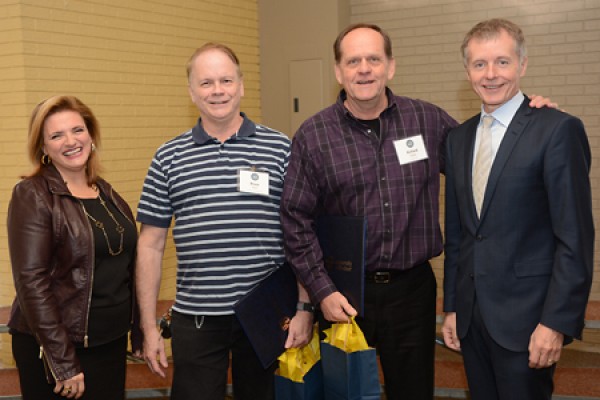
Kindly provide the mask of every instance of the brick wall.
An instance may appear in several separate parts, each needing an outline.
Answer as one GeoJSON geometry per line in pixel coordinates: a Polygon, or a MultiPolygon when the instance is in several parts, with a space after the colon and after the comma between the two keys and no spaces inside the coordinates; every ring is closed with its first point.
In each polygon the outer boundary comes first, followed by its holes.
{"type": "MultiPolygon", "coordinates": [[[[542,94],[557,102],[566,111],[581,118],[586,126],[594,158],[591,175],[596,226],[600,226],[600,81],[600,0],[507,0],[494,2],[447,0],[374,0],[367,2],[354,0],[351,6],[351,22],[371,22],[382,26],[391,35],[396,63],[396,77],[390,86],[396,93],[429,101],[440,106],[461,122],[479,111],[480,103],[466,79],[459,49],[464,34],[479,21],[495,17],[507,18],[520,25],[524,31],[528,47],[529,59],[527,74],[521,81],[524,92],[542,94]]],[[[600,301],[600,247],[596,238],[595,273],[592,298],[600,301]]],[[[440,257],[434,264],[441,285],[442,265],[440,257]]]]}
{"type": "MultiPolygon", "coordinates": [[[[24,136],[27,132],[23,129],[27,123],[26,116],[25,96],[24,65],[21,20],[19,16],[21,7],[15,2],[9,5],[7,1],[0,9],[0,35],[4,38],[0,43],[0,178],[0,243],[0,307],[11,303],[14,292],[8,254],[5,222],[6,212],[10,190],[16,181],[16,177],[21,170],[16,165],[21,165],[24,152],[24,136]]],[[[0,366],[12,363],[8,335],[0,335],[0,366]]]]}
{"type": "MultiPolygon", "coordinates": [[[[258,24],[257,4],[255,0],[202,1],[148,0],[49,0],[43,1],[5,0],[0,6],[0,152],[0,306],[9,306],[14,295],[7,246],[5,220],[11,191],[19,176],[30,171],[25,149],[29,114],[36,103],[52,95],[65,93],[76,95],[93,109],[101,125],[103,147],[100,152],[105,170],[104,175],[135,209],[144,177],[154,151],[164,141],[188,129],[195,123],[198,113],[188,96],[185,63],[194,50],[207,41],[219,41],[230,45],[238,53],[244,72],[246,93],[242,107],[251,119],[260,120],[258,24]]],[[[171,244],[167,249],[160,298],[173,298],[175,290],[175,252],[171,244]]],[[[12,365],[8,335],[0,335],[0,365],[12,365]]]]}

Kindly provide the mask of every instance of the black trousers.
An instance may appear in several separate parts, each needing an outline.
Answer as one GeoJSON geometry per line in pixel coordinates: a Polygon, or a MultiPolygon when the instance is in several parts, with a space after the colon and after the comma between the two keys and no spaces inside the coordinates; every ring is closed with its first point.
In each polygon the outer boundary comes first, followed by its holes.
{"type": "MultiPolygon", "coordinates": [[[[365,283],[365,309],[364,316],[355,318],[370,346],[377,348],[384,377],[385,392],[387,400],[432,400],[434,392],[434,371],[437,283],[430,263],[424,263],[409,270],[394,273],[389,283],[376,283],[367,279],[365,283]]],[[[320,330],[326,329],[330,324],[319,317],[320,330]]]]}
{"type": "Polygon", "coordinates": [[[173,311],[171,326],[172,332],[172,348],[174,371],[171,399],[176,400],[200,399],[205,400],[223,400],[225,395],[230,354],[232,363],[232,381],[235,400],[274,400],[274,373],[277,363],[265,371],[235,316],[188,316],[173,311]]]}
{"type": "Polygon", "coordinates": [[[477,302],[475,302],[471,324],[466,336],[461,341],[461,346],[470,393],[472,400],[551,400],[553,390],[553,376],[556,364],[550,367],[541,369],[533,369],[528,367],[529,351],[515,352],[499,346],[490,335],[483,321],[477,302]]]}
{"type": "MultiPolygon", "coordinates": [[[[84,374],[85,392],[81,400],[105,400],[109,399],[119,400],[125,398],[126,356],[127,346],[127,334],[118,339],[103,345],[89,348],[77,348],[76,353],[84,374]]],[[[12,349],[18,370],[22,396],[23,400],[63,400],[66,398],[53,392],[55,385],[47,382],[44,365],[39,357],[40,347],[33,336],[12,331],[12,349]]]]}

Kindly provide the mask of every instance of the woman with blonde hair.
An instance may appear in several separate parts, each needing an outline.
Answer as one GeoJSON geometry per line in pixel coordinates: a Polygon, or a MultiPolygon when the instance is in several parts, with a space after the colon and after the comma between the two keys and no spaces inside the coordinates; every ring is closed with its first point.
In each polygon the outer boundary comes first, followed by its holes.
{"type": "Polygon", "coordinates": [[[14,187],[8,211],[8,241],[16,294],[9,322],[13,351],[19,373],[23,400],[67,399],[124,399],[127,343],[128,331],[132,329],[132,349],[137,352],[141,346],[134,290],[134,270],[136,250],[137,230],[130,207],[99,174],[100,166],[98,155],[100,136],[98,123],[90,108],[74,96],[54,96],[38,104],[33,111],[29,126],[28,153],[35,169],[14,187]]]}

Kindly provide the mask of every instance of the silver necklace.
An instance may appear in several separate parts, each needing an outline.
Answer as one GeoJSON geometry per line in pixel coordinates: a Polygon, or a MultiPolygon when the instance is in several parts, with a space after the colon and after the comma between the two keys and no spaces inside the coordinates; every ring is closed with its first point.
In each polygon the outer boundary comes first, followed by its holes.
{"type": "Polygon", "coordinates": [[[115,224],[116,226],[115,230],[120,236],[120,240],[119,249],[116,251],[113,250],[109,240],[108,235],[105,228],[104,223],[98,220],[88,213],[83,202],[79,199],[78,199],[82,207],[84,212],[89,219],[93,222],[96,227],[102,231],[105,239],[108,246],[109,254],[112,256],[117,256],[123,252],[124,228],[116,219],[111,211],[109,210],[96,185],[91,186],[98,194],[98,198],[101,204],[115,224]]]}

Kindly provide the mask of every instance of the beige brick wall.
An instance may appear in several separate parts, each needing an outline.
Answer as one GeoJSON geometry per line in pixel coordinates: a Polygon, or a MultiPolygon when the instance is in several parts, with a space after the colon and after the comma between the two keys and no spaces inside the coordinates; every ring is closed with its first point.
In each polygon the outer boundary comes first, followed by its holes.
{"type": "MultiPolygon", "coordinates": [[[[0,6],[0,35],[3,39],[0,43],[0,186],[0,247],[0,307],[11,303],[14,292],[8,257],[6,230],[4,222],[6,218],[6,210],[10,189],[14,184],[20,171],[16,165],[21,163],[18,159],[22,158],[24,151],[23,145],[24,140],[21,134],[26,123],[25,115],[27,111],[24,105],[25,91],[22,33],[22,26],[20,18],[20,7],[16,2],[0,6]]],[[[12,362],[8,338],[8,334],[0,335],[0,365],[12,362]]]]}
{"type": "MultiPolygon", "coordinates": [[[[30,170],[25,147],[29,112],[40,100],[55,94],[66,93],[78,96],[93,109],[101,124],[103,146],[101,154],[105,170],[104,175],[135,209],[144,177],[154,151],[164,141],[190,128],[197,120],[197,111],[189,99],[186,86],[185,63],[195,48],[210,40],[223,42],[234,48],[240,58],[245,76],[246,96],[241,107],[252,118],[260,122],[258,20],[256,0],[149,1],[141,0],[46,0],[42,1],[4,0],[0,5],[0,151],[0,306],[9,306],[14,295],[6,238],[6,212],[12,188],[20,175],[30,170]]],[[[175,252],[171,245],[167,250],[160,297],[165,299],[174,297],[175,252]]],[[[0,335],[0,365],[12,365],[8,335],[0,335]]]]}
{"type": "MultiPolygon", "coordinates": [[[[508,0],[492,2],[453,0],[373,0],[369,2],[354,0],[351,7],[351,22],[370,22],[378,24],[388,31],[392,38],[397,68],[395,78],[391,86],[396,93],[426,100],[441,106],[461,122],[479,111],[479,100],[472,92],[466,79],[459,51],[460,44],[465,33],[480,20],[496,17],[504,17],[520,25],[525,33],[529,54],[529,64],[526,77],[522,81],[522,88],[526,94],[542,94],[557,102],[566,111],[579,117],[584,121],[592,149],[593,159],[591,176],[596,226],[600,226],[600,94],[600,0],[508,0]]],[[[592,298],[600,301],[600,248],[597,237],[596,246],[594,284],[592,290],[592,298]]],[[[436,274],[441,285],[442,267],[441,258],[435,261],[436,274]]]]}

